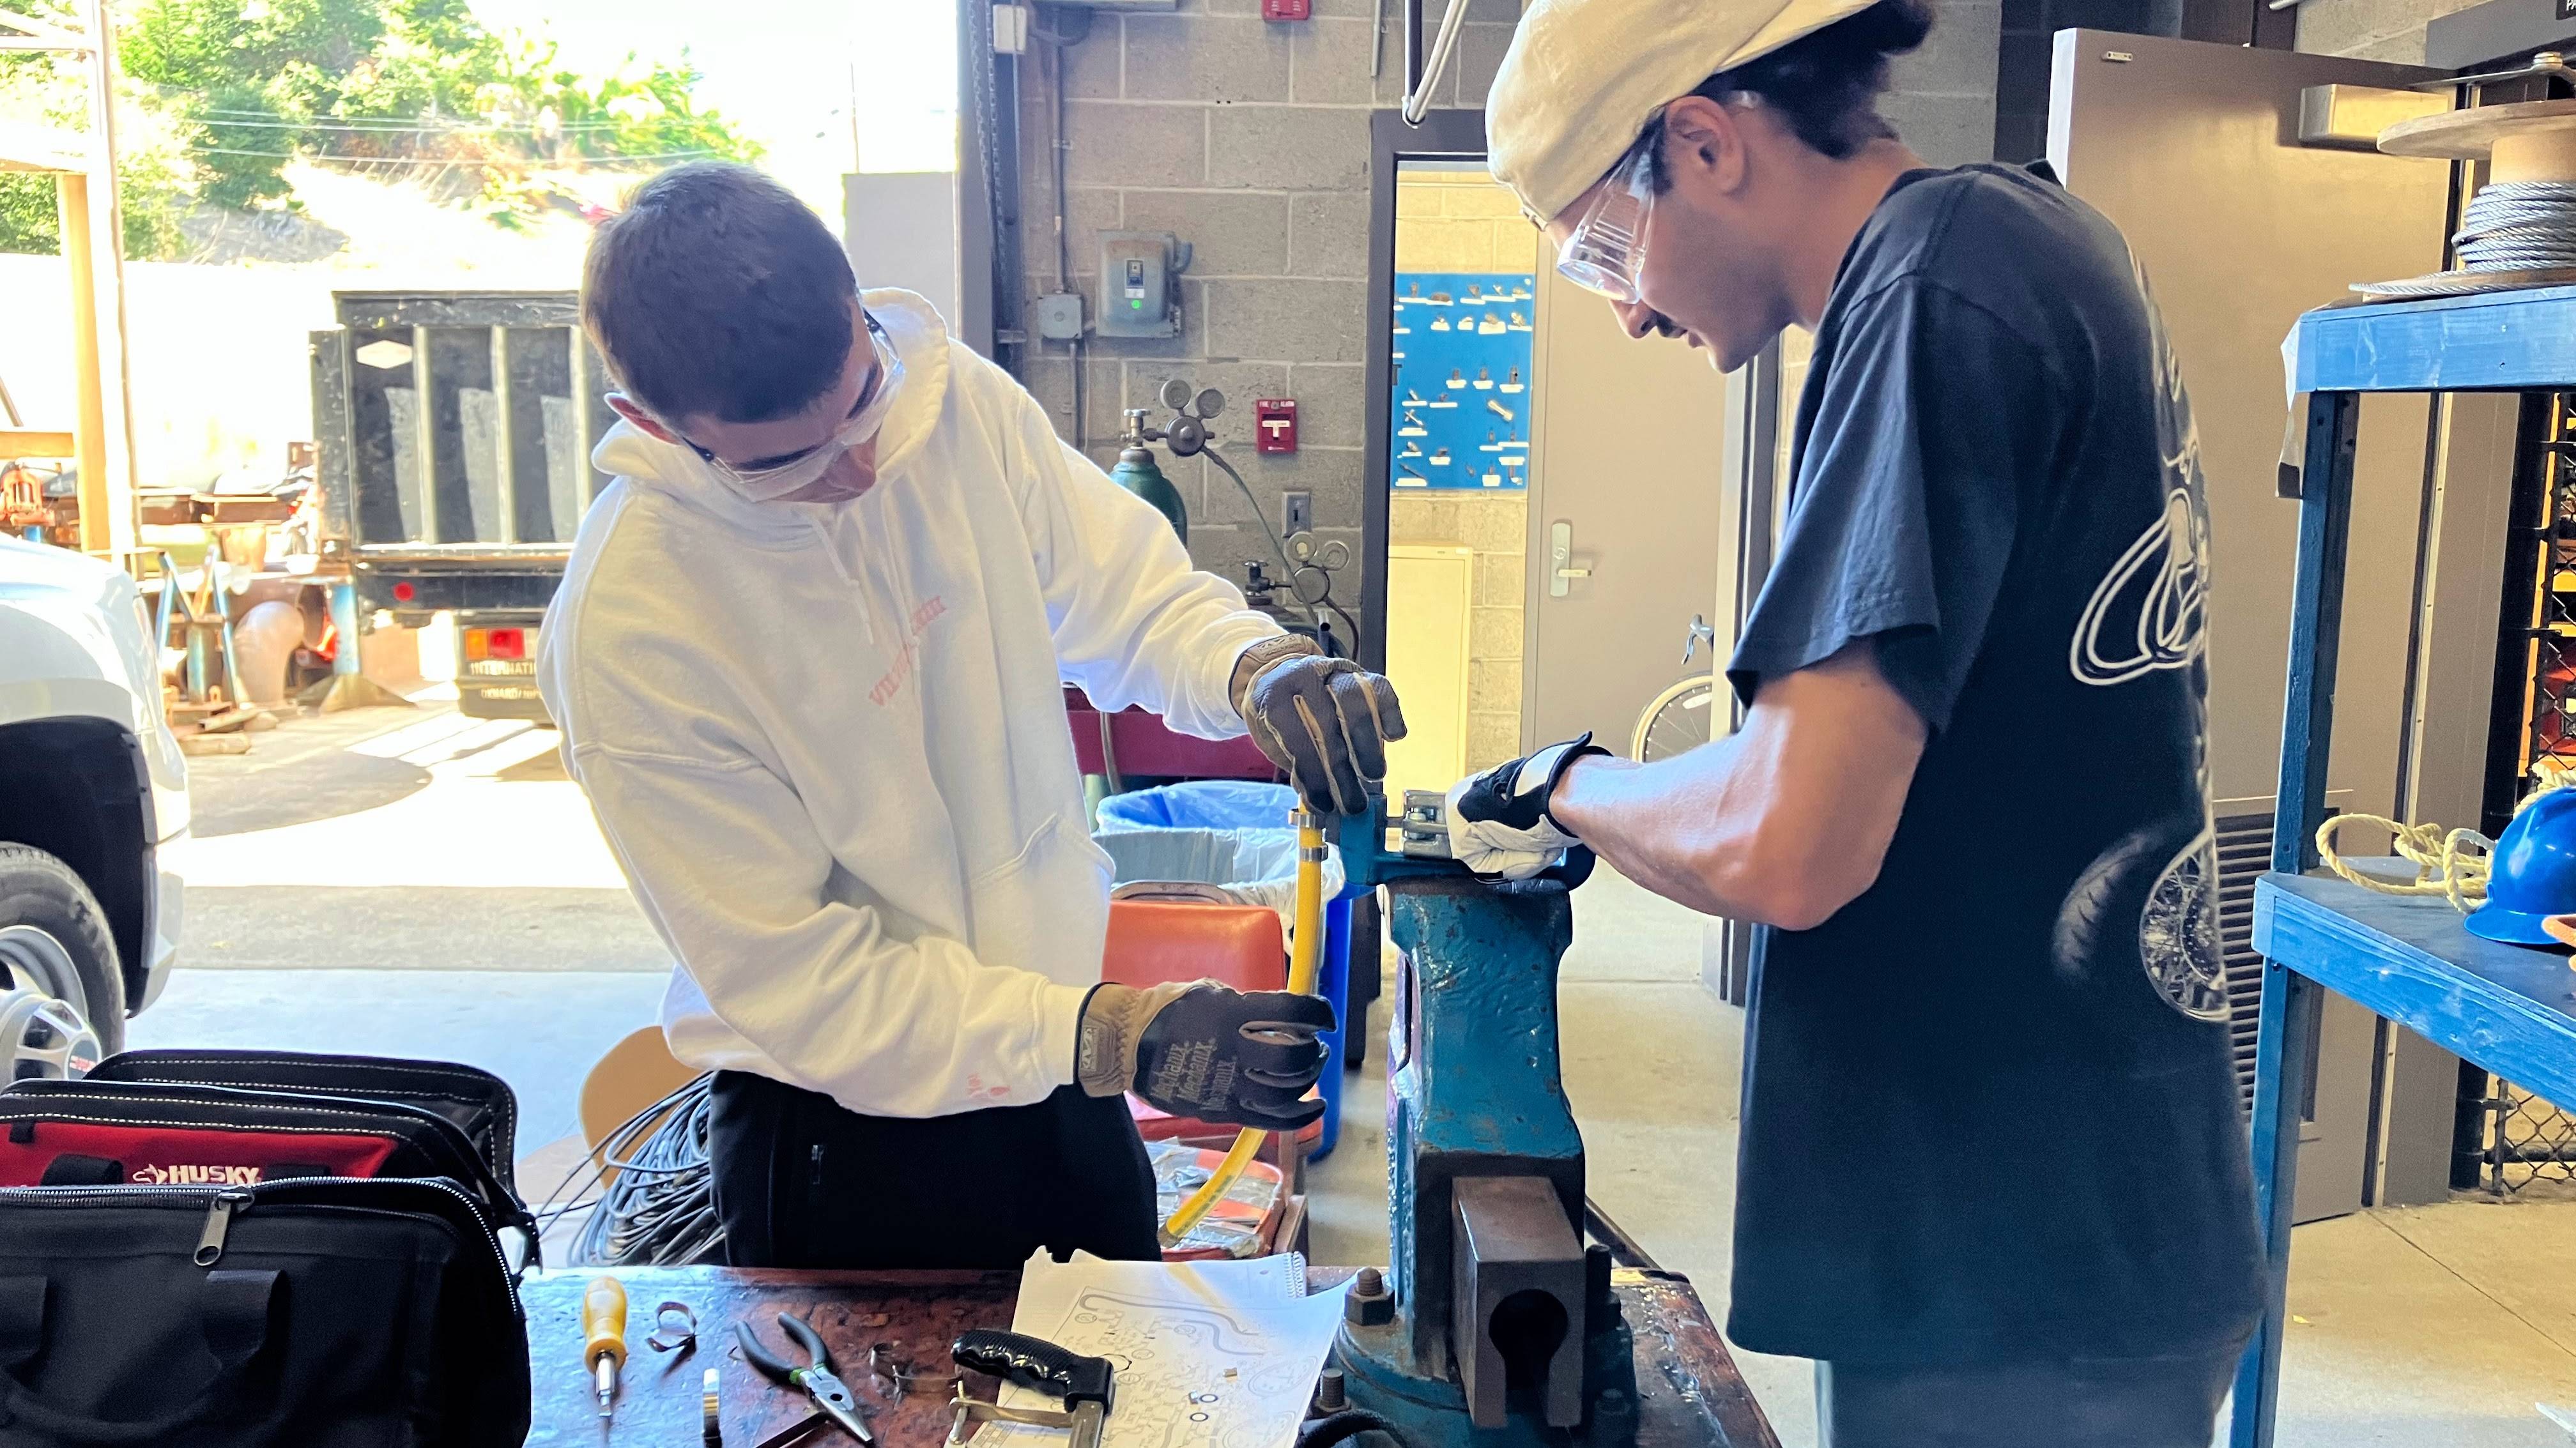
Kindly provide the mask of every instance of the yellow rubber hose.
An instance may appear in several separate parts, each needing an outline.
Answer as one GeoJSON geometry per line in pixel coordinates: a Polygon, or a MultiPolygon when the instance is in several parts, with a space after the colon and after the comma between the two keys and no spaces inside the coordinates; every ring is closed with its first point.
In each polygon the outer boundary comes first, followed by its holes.
{"type": "MultiPolygon", "coordinates": [[[[1297,815],[1299,854],[1296,875],[1295,915],[1288,986],[1291,992],[1310,995],[1316,988],[1323,938],[1322,863],[1325,851],[1321,820],[1301,812],[1297,815]]],[[[1177,1243],[1188,1235],[1253,1160],[1268,1135],[1261,1129],[1244,1129],[1204,1184],[1183,1201],[1163,1226],[1165,1243],[1177,1243]]]]}

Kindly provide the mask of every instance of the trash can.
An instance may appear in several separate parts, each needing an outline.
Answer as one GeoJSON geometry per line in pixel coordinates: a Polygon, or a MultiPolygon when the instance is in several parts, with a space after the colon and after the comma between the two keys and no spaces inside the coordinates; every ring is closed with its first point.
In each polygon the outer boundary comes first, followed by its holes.
{"type": "MultiPolygon", "coordinates": [[[[1099,806],[1096,840],[1112,857],[1115,884],[1173,880],[1217,886],[1233,901],[1265,906],[1281,914],[1283,935],[1294,931],[1296,831],[1285,823],[1296,804],[1293,790],[1285,785],[1203,779],[1110,796],[1099,806]]],[[[1331,1001],[1339,1025],[1321,1038],[1329,1053],[1319,1084],[1325,1105],[1321,1135],[1312,1157],[1320,1159],[1336,1145],[1343,1083],[1343,1036],[1360,1025],[1347,1018],[1351,906],[1337,855],[1325,864],[1324,940],[1318,964],[1317,993],[1331,1001]]]]}

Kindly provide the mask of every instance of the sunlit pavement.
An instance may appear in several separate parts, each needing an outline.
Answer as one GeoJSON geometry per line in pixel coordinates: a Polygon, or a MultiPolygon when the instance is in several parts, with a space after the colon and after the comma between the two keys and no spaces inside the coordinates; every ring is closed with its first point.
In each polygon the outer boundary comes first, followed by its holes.
{"type": "Polygon", "coordinates": [[[467,1062],[502,1074],[521,1098],[520,1151],[529,1153],[574,1131],[577,1087],[590,1066],[614,1040],[655,1020],[670,958],[632,901],[578,789],[561,770],[555,730],[526,722],[469,720],[435,700],[416,710],[381,708],[291,720],[255,738],[251,754],[191,759],[194,829],[171,863],[188,881],[182,965],[158,1003],[128,1024],[131,1045],[259,1047],[408,1056],[467,1062]]]}

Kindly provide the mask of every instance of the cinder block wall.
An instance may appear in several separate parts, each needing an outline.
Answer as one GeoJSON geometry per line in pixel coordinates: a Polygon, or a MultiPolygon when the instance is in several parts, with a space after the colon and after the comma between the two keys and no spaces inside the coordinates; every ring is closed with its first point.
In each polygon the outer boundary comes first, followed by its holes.
{"type": "MultiPolygon", "coordinates": [[[[1069,281],[1096,317],[1100,230],[1171,230],[1196,248],[1182,285],[1184,332],[1173,340],[1089,340],[1080,436],[1104,466],[1112,460],[1123,407],[1151,406],[1164,379],[1176,375],[1223,390],[1236,405],[1216,430],[1275,526],[1281,491],[1311,491],[1318,533],[1358,546],[1364,408],[1369,112],[1399,101],[1402,42],[1391,2],[1380,76],[1369,77],[1372,0],[1314,0],[1312,20],[1275,24],[1259,19],[1259,0],[1184,0],[1178,13],[1097,14],[1088,37],[1063,51],[1069,281]],[[1299,401],[1301,450],[1295,457],[1257,458],[1251,450],[1250,400],[1283,394],[1299,401]]],[[[1885,112],[1927,158],[1944,165],[1991,155],[2000,0],[1938,0],[1934,41],[1900,63],[1885,112]]],[[[1058,278],[1051,190],[1051,98],[1036,54],[1021,69],[1022,229],[1030,297],[1056,289],[1058,278]]],[[[1240,579],[1242,561],[1269,551],[1243,497],[1210,467],[1185,465],[1172,476],[1192,511],[1191,550],[1201,565],[1240,579]]],[[[1436,104],[1481,107],[1519,12],[1518,0],[1471,0],[1455,63],[1436,104]]],[[[1074,437],[1072,359],[1056,342],[1028,364],[1025,381],[1074,437]]],[[[1005,323],[1036,330],[1026,315],[1005,323]]]]}
{"type": "MultiPolygon", "coordinates": [[[[1259,18],[1259,0],[1186,0],[1177,14],[1098,14],[1087,38],[1064,52],[1070,281],[1096,316],[1100,230],[1170,230],[1196,249],[1182,284],[1184,333],[1166,342],[1092,338],[1087,345],[1085,442],[1106,467],[1124,407],[1152,407],[1163,380],[1176,375],[1225,391],[1232,406],[1215,431],[1276,527],[1282,491],[1310,491],[1318,534],[1360,546],[1370,110],[1399,103],[1403,45],[1391,4],[1379,78],[1370,78],[1371,0],[1316,0],[1310,21],[1272,24],[1259,18]],[[1286,395],[1299,402],[1300,452],[1259,458],[1251,449],[1251,399],[1286,395]]],[[[1240,580],[1242,561],[1270,552],[1243,496],[1214,468],[1187,463],[1171,474],[1191,510],[1191,550],[1199,564],[1240,580]]],[[[1022,69],[1023,231],[1031,297],[1057,287],[1048,150],[1051,100],[1036,56],[1022,69]]],[[[1510,38],[1517,0],[1474,0],[1439,105],[1478,106],[1510,38]]],[[[1060,342],[1028,367],[1026,381],[1072,437],[1072,363],[1060,342]]],[[[1356,569],[1339,596],[1356,601],[1356,569]]]]}

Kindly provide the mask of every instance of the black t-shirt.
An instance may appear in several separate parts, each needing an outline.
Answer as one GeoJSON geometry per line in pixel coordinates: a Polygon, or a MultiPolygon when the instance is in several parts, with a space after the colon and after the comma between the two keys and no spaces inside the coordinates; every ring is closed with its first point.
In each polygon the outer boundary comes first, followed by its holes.
{"type": "Polygon", "coordinates": [[[2110,222],[2048,181],[2008,166],[1976,166],[1904,176],[1855,239],[1822,317],[1797,419],[1792,503],[1776,561],[1728,671],[1739,694],[1871,638],[1883,672],[1931,729],[1880,877],[1817,929],[1763,932],[1748,1022],[1730,1335],[1753,1350],[1861,1362],[1926,1365],[2026,1358],[2157,1356],[2222,1346],[2254,1321],[2259,1273],[2248,1146],[2231,1069],[2204,754],[2206,515],[2189,404],[2142,272],[2110,222]]]}

